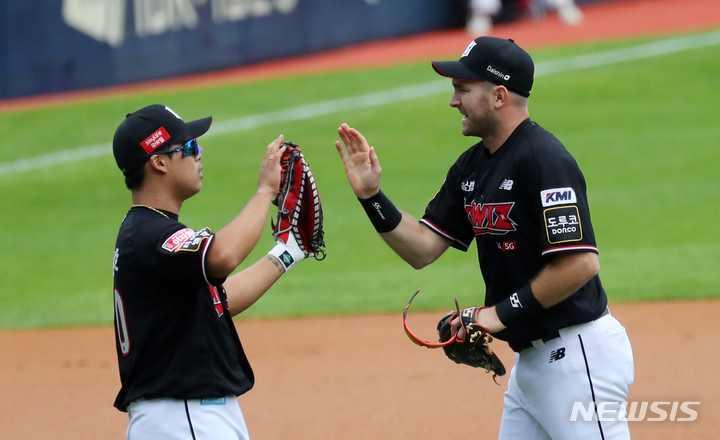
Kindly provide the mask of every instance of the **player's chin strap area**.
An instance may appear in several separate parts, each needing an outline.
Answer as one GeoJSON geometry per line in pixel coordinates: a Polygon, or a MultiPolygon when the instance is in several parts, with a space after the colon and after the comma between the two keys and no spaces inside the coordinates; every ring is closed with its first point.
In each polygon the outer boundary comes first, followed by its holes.
{"type": "MultiPolygon", "coordinates": [[[[420,346],[426,347],[431,349],[438,348],[454,343],[457,339],[457,333],[452,336],[448,341],[436,343],[425,341],[417,337],[409,328],[407,322],[407,314],[412,302],[421,289],[418,289],[412,296],[409,301],[403,312],[403,324],[405,332],[412,342],[420,346]]],[[[456,316],[460,316],[459,304],[455,297],[456,313],[451,319],[452,320],[456,316]]]]}

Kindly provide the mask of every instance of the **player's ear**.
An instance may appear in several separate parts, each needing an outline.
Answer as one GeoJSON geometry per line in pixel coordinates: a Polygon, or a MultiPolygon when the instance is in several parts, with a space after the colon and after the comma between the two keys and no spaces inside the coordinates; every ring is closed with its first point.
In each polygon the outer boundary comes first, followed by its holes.
{"type": "Polygon", "coordinates": [[[493,103],[496,108],[503,107],[501,106],[506,105],[511,98],[510,93],[506,87],[499,85],[494,88],[492,96],[493,98],[493,103]]]}
{"type": "Polygon", "coordinates": [[[169,155],[163,154],[157,154],[151,156],[148,161],[149,166],[151,170],[161,173],[168,173],[167,162],[169,159],[169,155]]]}

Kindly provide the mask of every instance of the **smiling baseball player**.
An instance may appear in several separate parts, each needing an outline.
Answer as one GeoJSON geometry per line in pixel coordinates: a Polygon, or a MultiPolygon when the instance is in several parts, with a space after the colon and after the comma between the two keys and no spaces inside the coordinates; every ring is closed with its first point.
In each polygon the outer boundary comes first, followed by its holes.
{"type": "MultiPolygon", "coordinates": [[[[399,210],[380,189],[381,167],[375,150],[359,132],[344,123],[338,130],[342,142],[335,142],[352,188],[382,239],[400,256],[417,270],[431,264],[450,247],[466,252],[474,239],[485,284],[485,308],[471,309],[474,321],[499,339],[506,341],[517,354],[505,397],[499,438],[503,440],[532,439],[536,440],[629,439],[628,423],[621,417],[570,421],[575,402],[586,408],[604,402],[618,406],[626,400],[634,374],[632,350],[624,328],[608,311],[606,294],[600,282],[597,246],[590,216],[585,180],[574,158],[557,138],[530,119],[527,105],[534,79],[534,62],[514,41],[483,36],[470,43],[458,61],[438,61],[431,63],[437,73],[452,79],[453,93],[449,104],[462,114],[462,134],[483,139],[458,157],[419,222],[399,210]]],[[[459,317],[452,322],[460,340],[464,337],[459,317]]]]}

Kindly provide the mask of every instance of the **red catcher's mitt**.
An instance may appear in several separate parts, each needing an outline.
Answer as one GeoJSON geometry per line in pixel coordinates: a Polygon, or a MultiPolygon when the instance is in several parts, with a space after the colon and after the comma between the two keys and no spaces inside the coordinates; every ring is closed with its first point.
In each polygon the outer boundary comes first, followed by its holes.
{"type": "Polygon", "coordinates": [[[272,226],[274,239],[287,243],[288,235],[293,234],[299,247],[304,253],[306,258],[313,257],[318,260],[324,259],[326,255],[324,248],[323,211],[315,180],[311,170],[297,144],[287,141],[283,143],[286,148],[281,159],[283,174],[281,185],[279,191],[273,199],[273,204],[278,207],[277,220],[272,226]]]}
{"type": "Polygon", "coordinates": [[[477,314],[482,308],[475,307],[464,309],[461,314],[456,298],[455,302],[456,310],[448,313],[439,321],[437,328],[439,339],[439,343],[430,343],[419,338],[410,331],[407,322],[407,312],[413,300],[420,290],[418,290],[411,298],[403,313],[403,322],[406,333],[411,340],[418,345],[430,348],[438,348],[442,347],[448,358],[459,364],[465,364],[472,367],[481,368],[493,374],[493,380],[497,376],[502,376],[506,374],[506,370],[503,364],[490,347],[490,343],[493,339],[486,329],[477,323],[477,314]],[[458,338],[457,333],[452,333],[451,323],[457,316],[461,317],[466,333],[462,340],[458,338]]]}

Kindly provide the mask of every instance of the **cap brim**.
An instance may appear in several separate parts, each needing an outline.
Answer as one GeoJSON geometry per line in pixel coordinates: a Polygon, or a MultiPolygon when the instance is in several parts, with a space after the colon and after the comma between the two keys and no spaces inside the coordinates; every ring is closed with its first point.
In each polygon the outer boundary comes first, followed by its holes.
{"type": "Polygon", "coordinates": [[[183,143],[201,136],[205,134],[209,129],[212,123],[214,117],[211,116],[193,121],[186,122],[182,131],[176,136],[169,141],[169,143],[183,143]]]}
{"type": "Polygon", "coordinates": [[[473,81],[480,80],[484,80],[485,78],[478,75],[466,67],[459,61],[432,61],[432,66],[437,73],[443,76],[455,79],[473,81]]]}

